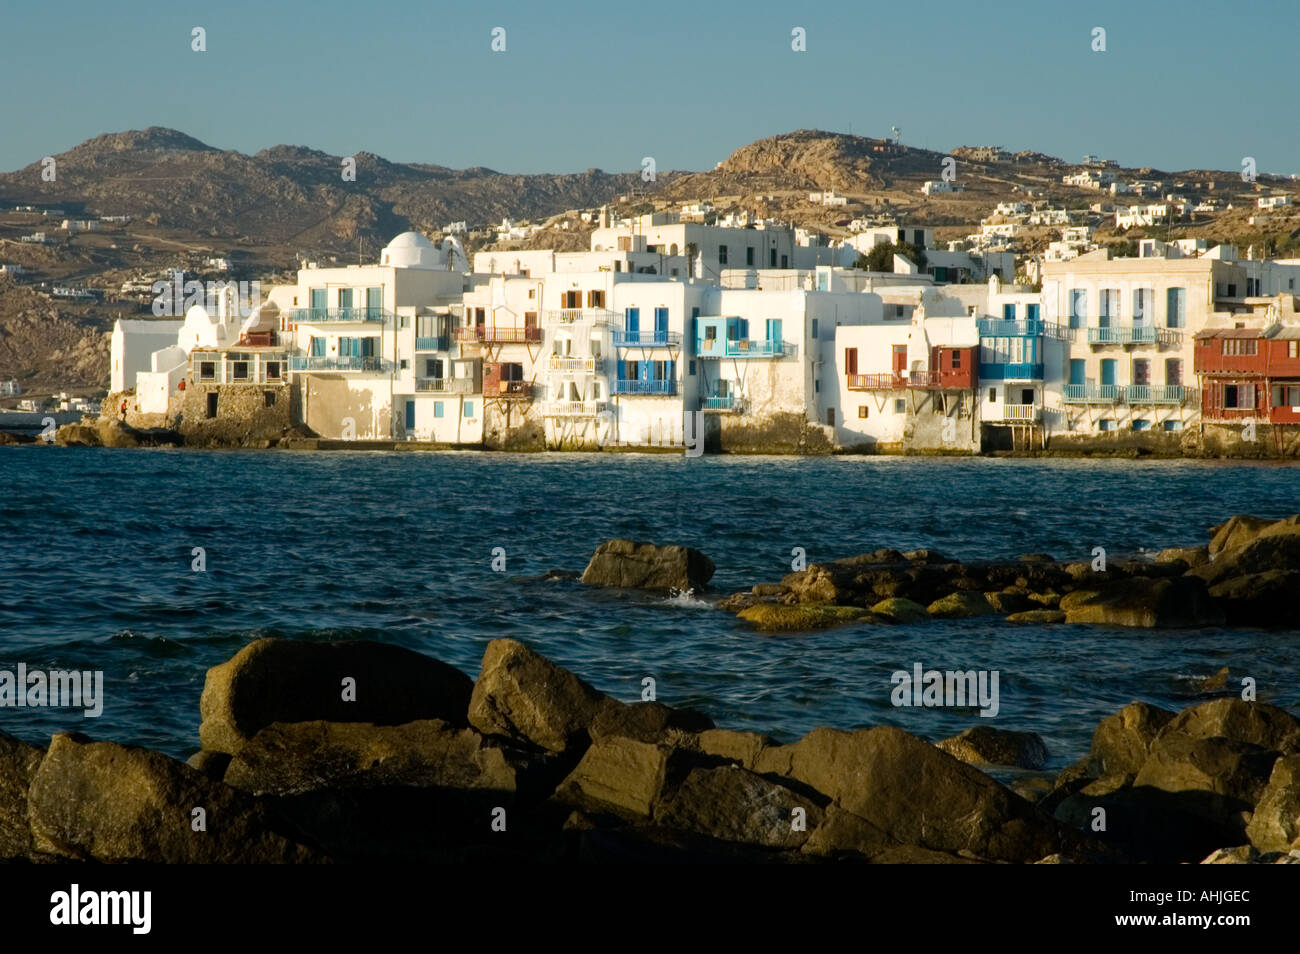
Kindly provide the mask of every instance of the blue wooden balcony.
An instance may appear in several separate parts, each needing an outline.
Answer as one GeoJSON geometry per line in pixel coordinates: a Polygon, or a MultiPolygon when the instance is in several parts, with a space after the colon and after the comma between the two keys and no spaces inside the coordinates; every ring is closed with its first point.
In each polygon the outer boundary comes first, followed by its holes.
{"type": "Polygon", "coordinates": [[[313,356],[296,356],[291,359],[291,369],[295,371],[354,372],[389,373],[393,368],[393,362],[384,358],[373,356],[349,356],[335,357],[313,356]]]}
{"type": "Polygon", "coordinates": [[[1013,363],[981,362],[979,366],[979,376],[981,380],[1041,380],[1044,375],[1044,365],[1040,363],[1013,363]]]}
{"type": "Polygon", "coordinates": [[[296,323],[385,323],[395,317],[381,308],[363,307],[329,308],[298,308],[290,310],[291,320],[296,323]]]}
{"type": "Polygon", "coordinates": [[[1151,386],[1147,385],[1129,385],[1124,392],[1128,404],[1169,405],[1179,405],[1183,403],[1186,395],[1186,389],[1180,385],[1151,386]]]}
{"type": "Polygon", "coordinates": [[[415,351],[447,351],[449,348],[450,340],[449,336],[444,335],[440,336],[422,337],[417,337],[415,341],[415,351]]]}
{"type": "Polygon", "coordinates": [[[747,358],[779,358],[794,354],[797,346],[778,340],[732,339],[726,340],[716,338],[711,340],[700,337],[696,341],[696,355],[703,358],[718,357],[747,358]]]}
{"type": "Polygon", "coordinates": [[[980,318],[977,324],[980,337],[1033,337],[1042,335],[1044,331],[1043,321],[1039,320],[1012,320],[988,318],[980,318]]]}
{"type": "Polygon", "coordinates": [[[1063,404],[1113,404],[1118,402],[1120,398],[1120,388],[1116,385],[1081,385],[1074,384],[1063,387],[1063,404]]]}
{"type": "Polygon", "coordinates": [[[663,396],[676,394],[676,381],[669,379],[664,380],[654,379],[618,379],[613,382],[612,393],[622,395],[634,395],[663,396]]]}
{"type": "Polygon", "coordinates": [[[631,330],[615,328],[612,332],[613,343],[615,347],[672,347],[679,346],[681,342],[681,333],[672,331],[644,330],[631,330]]]}
{"type": "Polygon", "coordinates": [[[1126,326],[1092,327],[1088,328],[1088,344],[1093,345],[1120,345],[1153,344],[1157,341],[1157,329],[1151,325],[1133,325],[1126,326]]]}

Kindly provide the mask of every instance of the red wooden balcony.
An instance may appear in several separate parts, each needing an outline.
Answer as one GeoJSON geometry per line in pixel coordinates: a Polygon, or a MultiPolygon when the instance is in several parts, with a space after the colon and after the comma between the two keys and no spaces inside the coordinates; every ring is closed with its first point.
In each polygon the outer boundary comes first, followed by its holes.
{"type": "Polygon", "coordinates": [[[476,325],[474,326],[461,326],[454,329],[454,340],[458,342],[477,343],[538,343],[542,341],[542,328],[533,326],[498,326],[476,325]]]}

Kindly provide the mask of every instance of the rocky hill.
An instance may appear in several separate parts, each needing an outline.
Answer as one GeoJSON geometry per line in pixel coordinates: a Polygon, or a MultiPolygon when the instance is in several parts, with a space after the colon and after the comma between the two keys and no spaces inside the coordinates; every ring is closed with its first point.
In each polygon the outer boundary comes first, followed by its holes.
{"type": "Polygon", "coordinates": [[[343,158],[300,146],[276,146],[251,155],[217,149],[175,130],[155,128],[102,135],[55,156],[55,182],[42,181],[40,161],[0,177],[0,204],[55,204],[68,211],[121,215],[205,237],[246,238],[261,245],[344,246],[361,235],[381,244],[398,232],[412,228],[431,231],[451,221],[490,222],[506,217],[543,217],[574,208],[597,206],[634,187],[638,173],[609,174],[596,169],[570,174],[508,175],[484,168],[457,170],[435,165],[393,163],[369,152],[356,153],[356,182],[343,181],[343,158]]]}
{"type": "Polygon", "coordinates": [[[97,389],[106,385],[108,378],[108,334],[112,322],[101,315],[87,315],[84,308],[64,308],[34,289],[18,285],[9,276],[0,276],[0,379],[18,378],[26,394],[41,394],[63,389],[97,389]]]}

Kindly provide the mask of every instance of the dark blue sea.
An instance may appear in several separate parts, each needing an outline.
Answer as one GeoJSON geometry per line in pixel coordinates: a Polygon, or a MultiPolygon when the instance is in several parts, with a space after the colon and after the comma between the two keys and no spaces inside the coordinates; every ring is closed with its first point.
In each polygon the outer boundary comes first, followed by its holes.
{"type": "Polygon", "coordinates": [[[714,457],[461,453],[218,452],[25,447],[0,451],[0,669],[103,669],[106,705],[97,720],[69,710],[0,708],[0,729],[34,742],[70,729],[187,756],[197,748],[198,705],[206,671],[258,637],[384,640],[436,656],[476,677],[484,643],[501,635],[519,638],[617,698],[636,701],[644,676],[655,678],[660,702],[705,710],[723,727],[759,730],[790,741],[813,727],[893,724],[934,740],[980,722],[1042,734],[1058,767],[1085,753],[1096,721],[1135,699],[1178,708],[1206,699],[1197,682],[1222,667],[1257,680],[1260,700],[1300,709],[1300,632],[1206,630],[1161,632],[1072,626],[1016,627],[994,620],[855,626],[798,636],[761,636],[708,601],[789,572],[792,548],[804,547],[810,562],[891,547],[937,549],[964,560],[1014,557],[1028,551],[1081,560],[1103,545],[1111,560],[1207,540],[1207,528],[1237,511],[1278,518],[1300,511],[1300,470],[1282,465],[1177,461],[714,457]],[[581,570],[598,542],[618,536],[699,547],[719,567],[710,593],[674,598],[602,591],[540,578],[550,568],[581,570]],[[889,675],[919,662],[926,668],[999,670],[1001,697],[998,718],[982,721],[974,710],[894,708],[889,675]],[[507,572],[491,569],[496,546],[506,550],[507,572]],[[206,572],[191,569],[195,546],[206,552],[206,572]]]}

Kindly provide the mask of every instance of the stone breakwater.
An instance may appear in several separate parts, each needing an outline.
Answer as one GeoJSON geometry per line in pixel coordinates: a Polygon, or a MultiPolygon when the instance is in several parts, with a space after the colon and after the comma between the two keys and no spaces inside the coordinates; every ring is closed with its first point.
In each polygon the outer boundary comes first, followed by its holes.
{"type": "Polygon", "coordinates": [[[890,548],[805,567],[773,583],[762,583],[724,598],[719,605],[764,631],[799,631],[849,623],[911,623],[933,618],[1003,617],[1009,623],[1075,623],[1157,628],[1217,626],[1300,627],[1300,515],[1274,521],[1239,514],[1210,529],[1208,543],[1160,551],[1153,560],[1110,561],[1098,547],[1088,562],[1060,562],[1045,554],[1027,554],[1012,562],[961,563],[929,549],[903,553],[890,548]]]}
{"type": "Polygon", "coordinates": [[[1038,735],[979,726],[934,744],[896,728],[816,729],[792,744],[718,727],[704,714],[652,702],[619,702],[512,639],[489,642],[476,680],[432,658],[387,644],[364,641],[324,643],[262,638],[208,672],[201,700],[200,750],[185,764],[146,749],[59,733],[43,748],[0,734],[0,858],[43,862],[300,863],[386,861],[656,862],[673,861],[948,863],[1300,862],[1300,718],[1269,705],[1222,697],[1175,713],[1136,701],[1098,724],[1087,756],[1056,776],[1029,772],[1006,788],[978,765],[1040,764],[1047,754],[1038,735]]]}

